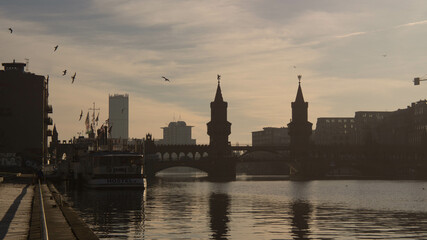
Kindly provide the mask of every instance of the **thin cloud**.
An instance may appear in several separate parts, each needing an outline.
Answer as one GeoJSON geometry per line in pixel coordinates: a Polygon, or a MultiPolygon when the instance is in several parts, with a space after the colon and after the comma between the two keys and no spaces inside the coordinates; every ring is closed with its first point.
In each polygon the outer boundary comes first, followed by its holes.
{"type": "Polygon", "coordinates": [[[351,33],[343,35],[335,36],[337,38],[346,38],[355,36],[367,34],[367,32],[354,32],[352,33],[351,33]]]}
{"type": "Polygon", "coordinates": [[[388,29],[381,29],[373,31],[365,32],[355,32],[343,35],[335,36],[337,38],[346,38],[351,37],[368,34],[368,33],[379,32],[392,29],[395,28],[411,27],[413,26],[427,24],[427,20],[422,20],[424,21],[420,21],[414,22],[398,25],[388,29]]]}
{"type": "Polygon", "coordinates": [[[408,23],[399,25],[398,25],[394,28],[408,27],[418,25],[427,24],[427,20],[422,20],[424,21],[420,21],[408,23]]]}

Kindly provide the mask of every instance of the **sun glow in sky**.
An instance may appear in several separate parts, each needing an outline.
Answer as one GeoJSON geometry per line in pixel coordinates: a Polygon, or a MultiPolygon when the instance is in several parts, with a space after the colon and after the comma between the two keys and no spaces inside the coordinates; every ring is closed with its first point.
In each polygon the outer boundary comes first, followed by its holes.
{"type": "Polygon", "coordinates": [[[309,120],[315,124],[318,117],[353,117],[356,111],[392,111],[427,97],[427,85],[413,86],[412,79],[426,74],[427,2],[422,0],[334,1],[309,0],[295,1],[259,1],[255,0],[215,1],[186,0],[182,1],[140,0],[113,1],[109,0],[78,0],[74,1],[40,0],[0,1],[0,59],[2,63],[29,59],[29,71],[39,75],[50,75],[50,103],[53,107],[52,117],[58,130],[60,139],[69,139],[85,129],[84,121],[79,121],[80,110],[87,112],[94,102],[101,108],[100,120],[108,119],[108,94],[129,93],[130,137],[141,138],[151,132],[155,138],[162,138],[162,128],[171,121],[181,119],[193,127],[193,137],[200,143],[208,143],[206,124],[210,119],[210,103],[214,98],[217,83],[216,76],[221,73],[221,86],[224,100],[228,102],[228,120],[232,123],[230,139],[232,143],[251,144],[251,131],[257,131],[265,127],[287,126],[291,117],[291,103],[295,98],[298,82],[297,75],[301,73],[304,97],[309,103],[309,120]],[[71,77],[76,71],[76,81],[71,85],[71,77]],[[165,82],[160,76],[168,77],[172,82],[165,82]],[[62,77],[64,69],[69,73],[62,77]]]}

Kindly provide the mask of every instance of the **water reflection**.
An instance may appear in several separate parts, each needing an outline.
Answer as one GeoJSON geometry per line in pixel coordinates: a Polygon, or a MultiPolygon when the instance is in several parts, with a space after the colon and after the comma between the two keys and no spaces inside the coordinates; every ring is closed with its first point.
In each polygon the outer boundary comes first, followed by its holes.
{"type": "Polygon", "coordinates": [[[145,192],[138,190],[94,190],[86,189],[69,191],[70,201],[74,203],[74,207],[100,238],[115,239],[285,239],[402,239],[427,239],[427,193],[421,190],[427,182],[343,181],[324,181],[300,182],[278,181],[239,181],[228,183],[214,183],[197,179],[163,179],[151,183],[145,192]]]}
{"type": "Polygon", "coordinates": [[[229,213],[230,199],[227,194],[219,193],[221,194],[215,193],[211,193],[209,200],[209,205],[210,227],[212,232],[211,239],[227,239],[228,234],[229,213]]]}
{"type": "Polygon", "coordinates": [[[74,208],[80,209],[78,210],[84,213],[84,220],[90,224],[93,231],[101,238],[119,239],[118,238],[126,239],[130,232],[134,235],[136,232],[141,238],[144,236],[145,228],[144,191],[133,189],[104,190],[86,189],[79,190],[71,191],[73,202],[75,203],[74,208]]]}
{"type": "Polygon", "coordinates": [[[312,209],[311,205],[307,202],[299,200],[296,201],[292,203],[291,203],[292,225],[292,234],[294,237],[294,239],[302,240],[309,239],[310,230],[309,227],[309,222],[312,209]]]}

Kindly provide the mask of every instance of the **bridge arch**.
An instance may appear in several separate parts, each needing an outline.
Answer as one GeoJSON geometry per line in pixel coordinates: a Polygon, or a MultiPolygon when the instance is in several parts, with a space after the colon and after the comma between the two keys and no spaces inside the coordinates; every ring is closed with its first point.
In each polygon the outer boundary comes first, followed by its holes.
{"type": "Polygon", "coordinates": [[[185,168],[183,167],[187,168],[200,171],[201,172],[207,175],[208,173],[209,172],[205,169],[201,167],[193,166],[182,166],[176,165],[174,166],[167,166],[161,167],[156,170],[155,175],[156,175],[163,172],[163,171],[172,169],[176,168],[174,169],[185,168]]]}
{"type": "Polygon", "coordinates": [[[202,152],[198,151],[183,152],[183,151],[178,152],[172,151],[174,152],[157,152],[156,155],[158,160],[163,161],[175,161],[179,160],[190,161],[194,161],[200,160],[209,156],[207,152],[205,151],[202,152]]]}
{"type": "Polygon", "coordinates": [[[289,153],[284,151],[268,150],[261,150],[255,149],[257,150],[244,150],[242,154],[236,156],[238,161],[249,160],[252,158],[257,159],[262,159],[262,158],[279,160],[281,159],[288,162],[289,160],[289,153]]]}

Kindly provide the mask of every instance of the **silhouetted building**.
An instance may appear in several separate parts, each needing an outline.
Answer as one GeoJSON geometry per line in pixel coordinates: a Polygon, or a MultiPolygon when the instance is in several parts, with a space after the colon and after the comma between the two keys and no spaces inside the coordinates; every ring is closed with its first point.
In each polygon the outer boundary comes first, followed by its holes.
{"type": "Polygon", "coordinates": [[[170,122],[168,126],[169,127],[162,127],[163,131],[163,139],[158,140],[157,142],[158,144],[167,145],[194,145],[196,144],[196,140],[191,138],[192,133],[191,131],[193,126],[187,126],[185,122],[183,121],[178,121],[176,122],[170,122]]]}
{"type": "Polygon", "coordinates": [[[375,143],[379,143],[378,128],[382,123],[385,117],[391,114],[391,112],[383,111],[359,111],[355,113],[355,118],[354,118],[356,130],[356,144],[361,145],[375,143]]]}
{"type": "Polygon", "coordinates": [[[47,115],[52,112],[52,106],[48,105],[48,81],[44,76],[38,75],[24,71],[25,63],[16,63],[14,60],[13,63],[3,63],[4,70],[0,71],[0,120],[1,124],[0,133],[0,167],[9,167],[19,169],[28,165],[34,165],[31,167],[36,167],[42,163],[42,159],[46,159],[47,152],[47,137],[52,135],[52,131],[48,129],[48,125],[52,125],[52,119],[47,115]]]}
{"type": "Polygon", "coordinates": [[[214,101],[210,103],[211,111],[211,121],[207,125],[207,133],[210,138],[210,145],[212,149],[215,149],[215,152],[220,155],[226,154],[226,151],[228,148],[229,143],[228,138],[231,132],[231,123],[227,121],[227,111],[228,103],[223,100],[222,94],[219,81],[218,82],[217,90],[214,101]]]}
{"type": "Polygon", "coordinates": [[[354,118],[338,117],[325,117],[321,118],[318,118],[317,121],[315,133],[313,139],[316,145],[352,145],[356,144],[356,133],[355,122],[354,118]]]}
{"type": "Polygon", "coordinates": [[[211,121],[207,125],[207,132],[210,138],[210,142],[208,154],[212,165],[208,176],[213,179],[217,179],[222,181],[227,180],[234,180],[236,177],[236,162],[230,158],[231,156],[231,145],[227,139],[231,132],[231,123],[227,121],[227,108],[228,104],[223,99],[219,80],[220,76],[218,74],[218,85],[214,101],[210,103],[211,111],[211,121]]]}
{"type": "Polygon", "coordinates": [[[318,118],[314,139],[316,145],[334,145],[338,144],[359,145],[367,145],[374,144],[404,146],[427,144],[427,101],[423,100],[412,104],[405,109],[399,109],[395,111],[357,111],[354,118],[344,118],[340,117],[328,118],[318,118]]]}
{"type": "Polygon", "coordinates": [[[412,104],[405,109],[399,109],[396,111],[389,113],[378,126],[376,130],[378,137],[377,141],[382,144],[387,145],[399,145],[403,146],[408,145],[427,145],[427,100],[423,100],[412,104]]]}
{"type": "MultiPolygon", "coordinates": [[[[308,120],[308,102],[305,102],[303,96],[300,82],[299,80],[299,84],[295,101],[291,103],[292,111],[292,117],[291,121],[288,125],[290,138],[290,144],[291,148],[304,148],[308,146],[310,141],[310,137],[312,133],[312,124],[308,120]]],[[[301,79],[301,75],[299,75],[298,78],[301,79]]]]}
{"type": "Polygon", "coordinates": [[[109,126],[111,126],[111,130],[110,137],[116,139],[128,139],[129,127],[129,98],[128,94],[115,94],[113,95],[109,95],[109,126]]]}
{"type": "Polygon", "coordinates": [[[290,137],[288,133],[288,128],[283,127],[279,128],[273,127],[264,127],[262,131],[256,131],[252,132],[252,145],[255,146],[278,146],[289,145],[290,143],[290,137]]]}
{"type": "Polygon", "coordinates": [[[290,156],[293,162],[293,166],[291,166],[290,171],[290,175],[291,179],[306,179],[312,176],[311,174],[313,166],[309,163],[308,164],[309,159],[310,137],[312,133],[312,124],[308,120],[308,102],[304,101],[303,95],[300,82],[301,78],[301,75],[299,75],[299,84],[295,101],[291,103],[292,111],[292,117],[291,121],[288,125],[288,130],[290,137],[290,156]]]}

